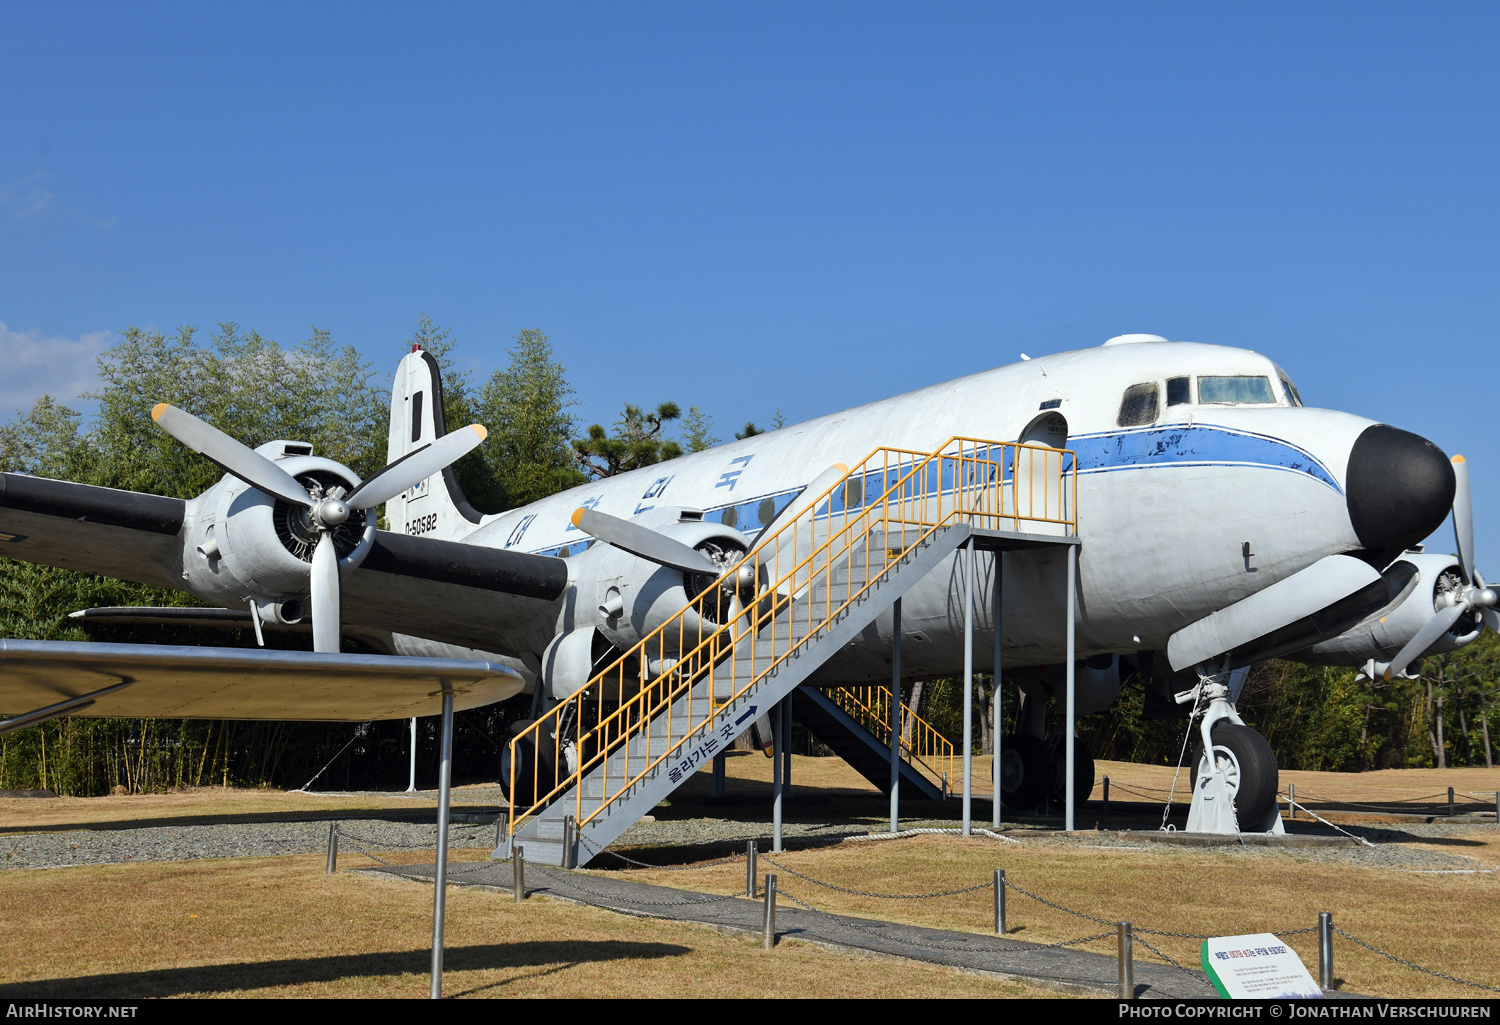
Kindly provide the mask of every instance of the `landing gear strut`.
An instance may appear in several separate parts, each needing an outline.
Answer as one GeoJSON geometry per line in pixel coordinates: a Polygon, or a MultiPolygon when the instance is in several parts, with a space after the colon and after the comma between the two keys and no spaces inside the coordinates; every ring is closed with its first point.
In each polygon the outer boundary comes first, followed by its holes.
{"type": "Polygon", "coordinates": [[[1195,703],[1195,715],[1202,715],[1191,771],[1193,794],[1187,829],[1191,832],[1228,833],[1247,832],[1284,834],[1276,797],[1280,781],[1275,755],[1265,738],[1242,722],[1230,701],[1226,674],[1201,674],[1198,686],[1176,695],[1178,704],[1195,703]]]}

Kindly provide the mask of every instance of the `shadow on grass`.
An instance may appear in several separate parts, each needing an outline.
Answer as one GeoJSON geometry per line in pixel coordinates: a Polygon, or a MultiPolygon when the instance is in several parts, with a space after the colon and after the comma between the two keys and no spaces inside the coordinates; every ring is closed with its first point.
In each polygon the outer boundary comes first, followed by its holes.
{"type": "MultiPolygon", "coordinates": [[[[364,809],[254,812],[217,815],[194,814],[176,815],[159,815],[99,822],[51,823],[41,825],[0,827],[0,835],[56,833],[74,831],[112,832],[146,828],[211,825],[263,824],[346,821],[382,821],[409,824],[435,824],[437,816],[435,808],[416,808],[411,810],[401,809],[370,810],[364,809]]],[[[454,814],[471,815],[499,815],[501,810],[496,806],[453,806],[454,814]]]]}
{"type": "MultiPolygon", "coordinates": [[[[430,949],[413,950],[175,968],[0,984],[0,998],[129,998],[221,993],[335,981],[348,978],[411,975],[427,977],[431,963],[430,949]]],[[[517,978],[485,984],[472,992],[501,988],[523,979],[554,974],[585,963],[667,958],[687,954],[690,949],[676,944],[601,940],[597,941],[543,941],[448,947],[444,955],[445,972],[506,969],[543,969],[517,978]]]]}

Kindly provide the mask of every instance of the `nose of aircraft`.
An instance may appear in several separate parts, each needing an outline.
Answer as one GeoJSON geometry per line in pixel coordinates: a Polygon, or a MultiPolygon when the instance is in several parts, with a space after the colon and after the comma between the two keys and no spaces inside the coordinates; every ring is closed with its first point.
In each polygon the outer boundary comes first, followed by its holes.
{"type": "Polygon", "coordinates": [[[1455,474],[1447,457],[1436,445],[1418,435],[1379,423],[1362,431],[1351,450],[1346,477],[1346,497],[1351,523],[1363,546],[1370,549],[1403,549],[1417,543],[1442,524],[1452,505],[1455,492],[1455,474]]]}

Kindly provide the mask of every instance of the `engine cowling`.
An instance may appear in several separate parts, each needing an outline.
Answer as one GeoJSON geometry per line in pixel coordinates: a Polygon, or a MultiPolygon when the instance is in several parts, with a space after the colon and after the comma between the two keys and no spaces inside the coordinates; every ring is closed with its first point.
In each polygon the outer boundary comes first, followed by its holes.
{"type": "MultiPolygon", "coordinates": [[[[309,590],[309,569],[319,534],[308,522],[306,510],[269,495],[228,474],[188,505],[183,558],[185,585],[199,598],[228,607],[241,606],[253,598],[264,610],[287,622],[297,622],[305,612],[309,590]]],[[[275,440],[255,450],[276,462],[312,492],[318,495],[337,485],[351,491],[360,481],[353,472],[335,461],[311,454],[310,444],[275,440]]],[[[339,526],[333,534],[341,568],[347,570],[360,562],[375,540],[376,520],[374,509],[339,526]]]]}
{"type": "MultiPolygon", "coordinates": [[[[554,698],[565,698],[583,687],[593,672],[609,660],[611,653],[594,640],[596,636],[617,653],[628,650],[645,637],[674,619],[687,603],[713,585],[715,577],[707,574],[691,574],[647,560],[599,541],[569,561],[576,600],[564,609],[560,636],[549,649],[544,665],[548,686],[554,698]]],[[[701,552],[726,569],[740,561],[751,545],[748,536],[721,523],[705,522],[697,510],[658,509],[636,521],[701,552]]],[[[667,636],[664,648],[670,658],[682,642],[712,633],[742,607],[739,601],[749,593],[738,585],[721,588],[718,596],[681,618],[679,627],[667,636]]],[[[648,663],[646,677],[658,675],[666,666],[648,663]]]]}
{"type": "MultiPolygon", "coordinates": [[[[1406,553],[1386,571],[1387,578],[1394,572],[1405,573],[1409,578],[1394,600],[1340,634],[1298,651],[1287,657],[1298,661],[1327,665],[1362,665],[1370,661],[1383,662],[1391,659],[1426,626],[1435,613],[1453,603],[1450,596],[1462,591],[1461,567],[1456,557],[1444,554],[1406,553]]],[[[1434,654],[1455,650],[1474,640],[1483,625],[1476,614],[1460,617],[1427,653],[1434,654]]]]}

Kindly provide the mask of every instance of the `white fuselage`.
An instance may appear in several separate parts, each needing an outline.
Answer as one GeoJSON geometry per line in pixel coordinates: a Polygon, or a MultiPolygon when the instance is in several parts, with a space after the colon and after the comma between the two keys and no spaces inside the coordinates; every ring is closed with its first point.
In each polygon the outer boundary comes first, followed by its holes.
{"type": "MultiPolygon", "coordinates": [[[[457,541],[574,558],[592,541],[572,525],[571,516],[582,505],[628,519],[667,505],[703,509],[706,520],[731,523],[752,538],[775,509],[833,463],[856,464],[880,445],[931,452],[953,435],[1004,441],[1022,439],[1038,418],[1059,413],[1066,421],[1066,446],[1078,453],[1077,519],[1080,538],[1077,651],[1080,655],[1162,648],[1171,633],[1327,556],[1361,547],[1345,507],[1344,474],[1354,440],[1374,422],[1351,414],[1297,406],[1276,364],[1252,351],[1192,343],[1145,342],[1104,346],[1038,358],[969,376],[581,486],[515,510],[489,517],[457,541]],[[1204,403],[1196,379],[1207,375],[1260,377],[1269,382],[1269,403],[1204,403]],[[1118,426],[1125,390],[1146,382],[1158,386],[1158,416],[1149,424],[1118,426]],[[1167,405],[1169,378],[1193,378],[1189,401],[1167,405]]],[[[1005,658],[1013,666],[1057,662],[1064,648],[1062,555],[1055,553],[1008,555],[1003,583],[1005,658]]],[[[904,601],[903,658],[913,674],[953,670],[960,650],[962,594],[956,573],[934,573],[904,601]]],[[[838,660],[831,671],[847,677],[879,676],[888,654],[889,620],[838,660]]],[[[980,562],[978,627],[990,631],[989,562],[980,562]]],[[[574,574],[578,603],[593,602],[595,582],[574,574]]]]}

